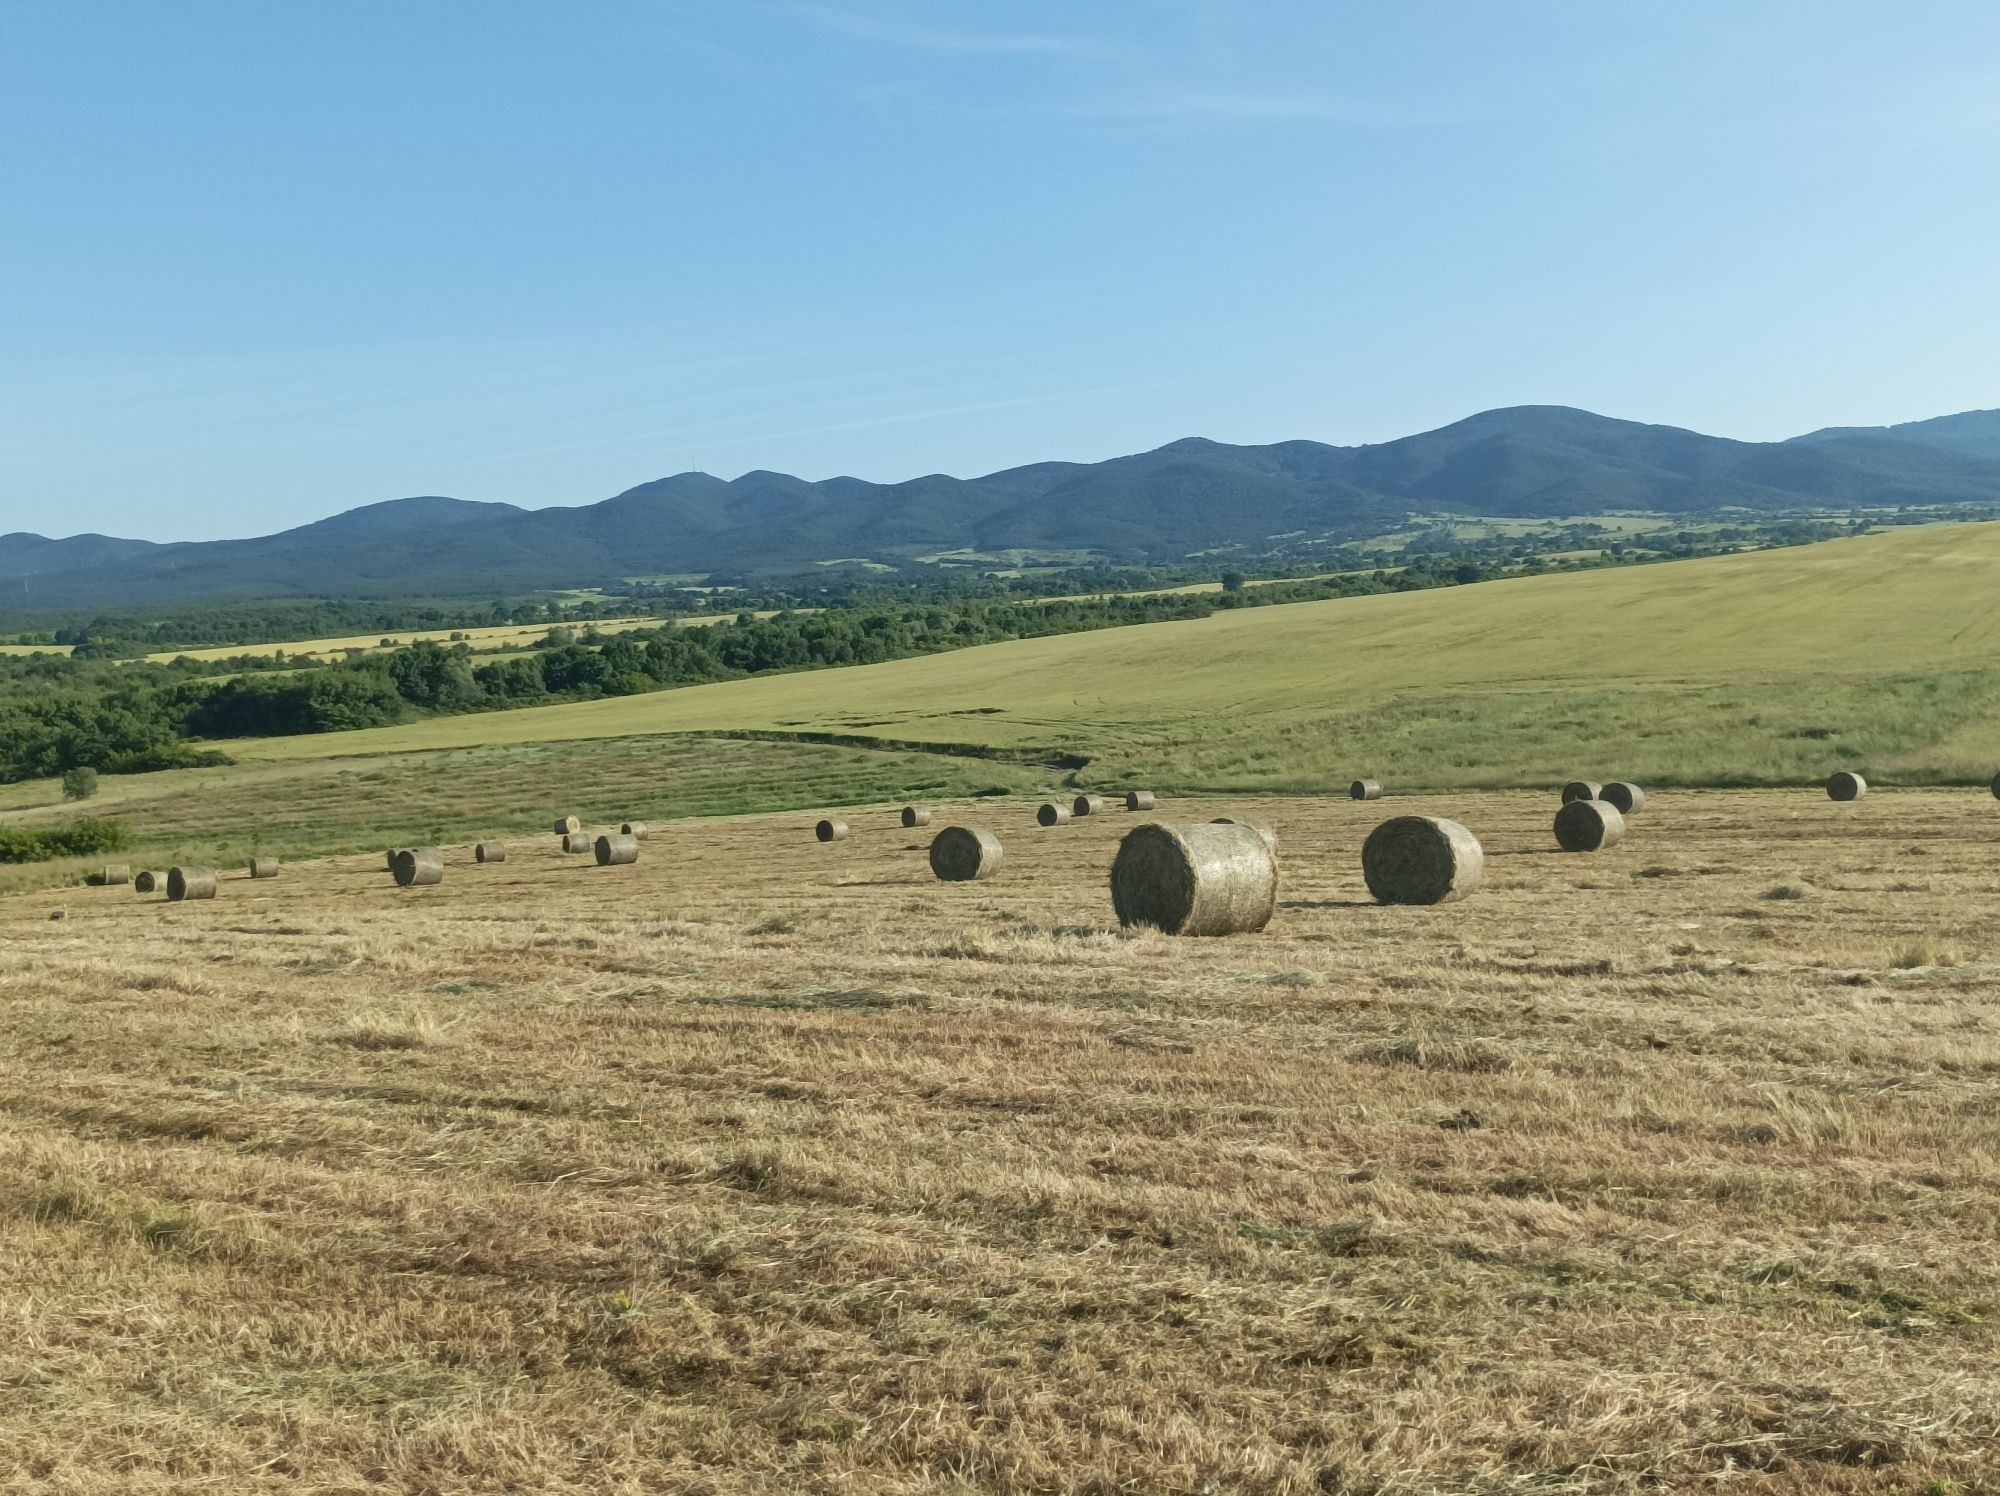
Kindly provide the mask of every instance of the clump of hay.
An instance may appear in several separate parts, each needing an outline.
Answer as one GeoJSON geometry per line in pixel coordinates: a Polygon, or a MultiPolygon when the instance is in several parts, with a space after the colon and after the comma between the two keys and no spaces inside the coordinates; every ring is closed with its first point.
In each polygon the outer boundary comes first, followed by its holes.
{"type": "Polygon", "coordinates": [[[435,847],[415,847],[398,851],[394,870],[395,882],[401,887],[437,885],[443,881],[444,865],[441,850],[435,847]]]}
{"type": "Polygon", "coordinates": [[[595,860],[598,866],[620,866],[636,863],[639,855],[639,842],[637,837],[622,833],[598,836],[594,845],[595,860]]]}
{"type": "Polygon", "coordinates": [[[650,832],[649,823],[628,821],[620,826],[620,834],[632,837],[638,841],[643,842],[648,839],[650,832]]]}
{"type": "Polygon", "coordinates": [[[903,807],[901,814],[901,825],[906,828],[915,828],[927,826],[932,822],[933,811],[928,808],[911,805],[903,807]]]}
{"type": "Polygon", "coordinates": [[[1827,782],[1827,793],[1830,799],[1839,802],[1851,802],[1861,798],[1867,794],[1868,788],[1866,781],[1860,774],[1849,771],[1840,771],[1833,774],[1827,782]]]}
{"type": "Polygon", "coordinates": [[[1600,798],[1603,787],[1599,782],[1578,780],[1570,782],[1564,785],[1561,791],[1561,800],[1565,804],[1580,800],[1590,800],[1600,798]]]}
{"type": "Polygon", "coordinates": [[[279,860],[275,858],[253,857],[249,865],[249,876],[253,879],[269,879],[279,877],[280,867],[279,860]]]}
{"type": "Polygon", "coordinates": [[[1156,808],[1156,797],[1154,792],[1141,790],[1128,792],[1125,798],[1125,806],[1128,811],[1144,811],[1156,808]]]}
{"type": "Polygon", "coordinates": [[[1073,812],[1071,808],[1055,802],[1048,802],[1039,806],[1036,813],[1037,823],[1044,828],[1067,824],[1072,818],[1073,812]]]}
{"type": "Polygon", "coordinates": [[[131,873],[129,864],[104,864],[100,875],[102,886],[122,886],[131,883],[131,873]]]}
{"type": "Polygon", "coordinates": [[[1382,791],[1380,783],[1371,779],[1357,779],[1351,783],[1349,790],[1350,798],[1357,801],[1374,801],[1381,799],[1382,791]]]}
{"type": "Polygon", "coordinates": [[[1623,817],[1615,806],[1607,800],[1590,799],[1572,801],[1562,806],[1555,818],[1554,827],[1556,839],[1563,850],[1571,852],[1591,852],[1615,847],[1622,838],[1625,829],[1623,817]]]}
{"type": "Polygon", "coordinates": [[[176,902],[191,900],[210,900],[216,897],[217,875],[212,868],[175,866],[168,871],[166,889],[168,900],[176,902]]]}
{"type": "Polygon", "coordinates": [[[1254,826],[1235,822],[1173,825],[1148,822],[1124,836],[1110,873],[1113,906],[1122,925],[1153,927],[1169,935],[1216,936],[1261,931],[1276,908],[1278,872],[1272,848],[1254,826]]]}
{"type": "Polygon", "coordinates": [[[1211,824],[1220,825],[1240,825],[1252,829],[1259,835],[1274,854],[1277,850],[1277,835],[1274,827],[1268,822],[1260,819],[1240,816],[1221,816],[1214,818],[1211,824]]]}
{"type": "Polygon", "coordinates": [[[500,863],[506,860],[506,849],[504,844],[496,841],[482,841],[474,846],[475,861],[479,863],[500,863]]]}
{"type": "Polygon", "coordinates": [[[567,836],[582,830],[582,824],[576,816],[572,815],[557,818],[554,823],[554,831],[559,836],[567,836]]]}
{"type": "Polygon", "coordinates": [[[583,854],[591,851],[591,840],[588,834],[579,830],[567,833],[562,838],[562,851],[566,854],[583,854]]]}
{"type": "Polygon", "coordinates": [[[827,843],[843,839],[849,835],[850,828],[843,818],[829,817],[816,822],[815,835],[818,841],[827,843]]]}
{"type": "Polygon", "coordinates": [[[1640,787],[1629,782],[1612,782],[1604,785],[1596,798],[1610,804],[1623,816],[1632,814],[1643,809],[1646,802],[1646,794],[1640,787]]]}
{"type": "Polygon", "coordinates": [[[957,826],[947,826],[934,838],[929,851],[930,866],[936,877],[944,881],[975,881],[992,877],[1001,865],[1003,854],[1002,845],[997,837],[982,828],[957,826]]]}
{"type": "Polygon", "coordinates": [[[153,871],[145,870],[135,875],[133,885],[136,892],[143,894],[154,893],[158,888],[161,876],[153,871]]]}
{"type": "Polygon", "coordinates": [[[1460,823],[1444,818],[1404,816],[1381,823],[1365,840],[1362,856],[1364,876],[1371,894],[1378,902],[1396,904],[1438,904],[1461,900],[1477,888],[1483,874],[1484,854],[1478,839],[1460,823]]]}

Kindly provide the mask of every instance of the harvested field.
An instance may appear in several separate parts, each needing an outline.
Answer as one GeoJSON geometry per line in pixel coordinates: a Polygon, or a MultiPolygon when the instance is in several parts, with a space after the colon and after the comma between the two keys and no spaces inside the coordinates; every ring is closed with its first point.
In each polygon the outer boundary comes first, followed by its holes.
{"type": "MultiPolygon", "coordinates": [[[[1083,817],[1060,838],[1018,836],[991,882],[934,881],[920,836],[856,837],[801,857],[799,814],[675,823],[672,855],[604,876],[539,835],[479,874],[398,891],[371,855],[296,861],[274,882],[226,873],[213,903],[174,905],[104,889],[0,896],[0,1388],[0,1487],[64,1491],[799,1492],[1641,1492],[1735,1484],[1778,1492],[1976,1492],[2000,1483],[2000,1041],[2000,826],[1985,787],[1829,802],[1822,791],[1661,793],[1616,849],[1579,859],[1550,846],[1547,793],[1398,796],[1396,812],[1462,820],[1487,849],[1486,881],[1466,902],[1432,909],[1373,905],[1358,856],[1383,807],[1336,799],[1175,795],[1175,817],[1259,816],[1281,839],[1280,909],[1264,935],[1199,941],[1117,933],[1105,876],[1129,817],[1083,817]]],[[[938,799],[938,820],[978,819],[986,802],[938,799]]]]}

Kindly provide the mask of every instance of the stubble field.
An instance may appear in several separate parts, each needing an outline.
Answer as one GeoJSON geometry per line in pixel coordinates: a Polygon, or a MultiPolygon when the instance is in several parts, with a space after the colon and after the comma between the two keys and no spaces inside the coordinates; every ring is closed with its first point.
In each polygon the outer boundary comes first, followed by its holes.
{"type": "Polygon", "coordinates": [[[1280,828],[1283,904],[1266,935],[1196,943],[1116,931],[1103,878],[1126,814],[1040,832],[1019,800],[958,803],[938,817],[992,825],[1009,849],[993,883],[939,885],[887,807],[854,815],[850,841],[814,844],[808,815],[683,822],[662,829],[636,868],[598,870],[533,836],[484,869],[454,848],[443,887],[396,891],[373,855],[289,866],[275,883],[229,876],[214,904],[172,906],[116,888],[0,896],[0,1487],[57,1490],[1440,1492],[1677,1490],[1739,1481],[1773,1491],[1975,1492],[2000,1483],[2000,967],[1992,964],[2000,805],[1962,790],[1879,794],[1850,807],[1798,791],[1660,794],[1612,853],[1554,853],[1547,794],[1493,793],[1357,804],[1321,799],[1173,800],[1161,819],[1258,813],[1280,828]],[[1463,905],[1401,910],[1367,903],[1358,847],[1380,818],[1405,811],[1457,816],[1486,841],[1487,886],[1463,905]]]}

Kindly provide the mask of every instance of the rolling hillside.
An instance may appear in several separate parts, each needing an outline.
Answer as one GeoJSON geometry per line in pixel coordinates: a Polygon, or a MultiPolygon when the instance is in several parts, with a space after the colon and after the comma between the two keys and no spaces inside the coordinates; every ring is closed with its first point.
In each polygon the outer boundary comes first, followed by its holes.
{"type": "Polygon", "coordinates": [[[1821,431],[1788,443],[1746,443],[1551,406],[1490,411],[1429,433],[1351,449],[1304,441],[1241,447],[1196,438],[1096,464],[1041,463],[965,480],[937,474],[889,485],[845,477],[816,482],[759,470],[730,481],[692,472],[647,483],[595,505],[535,510],[433,497],[384,502],[262,539],[163,545],[93,536],[0,535],[0,608],[38,610],[289,595],[462,595],[601,584],[636,575],[700,573],[784,575],[836,558],[906,560],[937,551],[1062,550],[1155,561],[1233,546],[1264,546],[1277,536],[1354,539],[1385,533],[1416,513],[1548,517],[1636,510],[1672,514],[2000,502],[2000,414],[1986,411],[1894,428],[1821,431]]]}

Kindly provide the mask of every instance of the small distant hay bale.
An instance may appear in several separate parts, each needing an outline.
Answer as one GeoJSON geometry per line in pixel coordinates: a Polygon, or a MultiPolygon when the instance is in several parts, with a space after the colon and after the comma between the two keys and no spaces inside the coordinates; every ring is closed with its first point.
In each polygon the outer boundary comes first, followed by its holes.
{"type": "Polygon", "coordinates": [[[475,861],[482,864],[491,863],[500,863],[506,860],[506,848],[503,842],[492,841],[481,841],[474,846],[475,861]]]}
{"type": "Polygon", "coordinates": [[[129,864],[104,864],[100,876],[103,886],[122,886],[131,883],[131,872],[129,864]]]}
{"type": "Polygon", "coordinates": [[[619,866],[633,864],[638,860],[640,847],[637,837],[622,832],[598,836],[594,845],[595,860],[598,866],[619,866]]]}
{"type": "Polygon", "coordinates": [[[143,894],[148,894],[157,891],[161,877],[155,871],[145,870],[135,875],[133,885],[136,892],[143,894]]]}
{"type": "Polygon", "coordinates": [[[1596,798],[1610,804],[1623,816],[1628,816],[1642,810],[1646,803],[1646,794],[1640,787],[1629,782],[1612,782],[1604,785],[1596,798]]]}
{"type": "Polygon", "coordinates": [[[401,887],[437,885],[443,881],[444,863],[441,850],[435,847],[415,847],[398,851],[394,874],[396,883],[401,887]]]}
{"type": "Polygon", "coordinates": [[[593,847],[588,833],[579,830],[566,833],[561,840],[562,851],[566,854],[582,854],[589,853],[593,847]]]}
{"type": "Polygon", "coordinates": [[[1580,780],[1570,782],[1564,785],[1561,791],[1561,802],[1566,804],[1579,800],[1588,800],[1600,798],[1603,786],[1597,782],[1580,780]]]}
{"type": "Polygon", "coordinates": [[[640,842],[647,841],[650,832],[649,824],[642,821],[628,821],[620,826],[620,834],[629,836],[640,842]]]}
{"type": "Polygon", "coordinates": [[[944,881],[972,881],[990,878],[998,871],[1003,858],[1002,845],[997,837],[982,828],[958,826],[948,826],[938,833],[929,850],[930,865],[936,877],[944,881]]]}
{"type": "Polygon", "coordinates": [[[1136,827],[1123,838],[1110,873],[1113,906],[1122,926],[1150,926],[1170,935],[1205,937],[1262,931],[1276,908],[1278,872],[1272,845],[1256,826],[1238,820],[1172,826],[1155,822],[1136,827]]]}
{"type": "Polygon", "coordinates": [[[1350,798],[1357,801],[1374,801],[1381,799],[1382,791],[1380,783],[1371,779],[1357,779],[1351,783],[1349,790],[1350,798]]]}
{"type": "Polygon", "coordinates": [[[1562,806],[1554,820],[1555,836],[1562,849],[1569,852],[1592,852],[1616,846],[1624,834],[1625,824],[1622,815],[1611,801],[1598,799],[1574,800],[1562,806]]]}
{"type": "Polygon", "coordinates": [[[845,820],[837,817],[829,817],[819,820],[815,827],[815,835],[817,840],[823,843],[828,843],[843,839],[849,835],[850,829],[845,820]]]}
{"type": "Polygon", "coordinates": [[[170,869],[167,876],[166,893],[169,900],[175,902],[191,900],[213,900],[216,896],[218,877],[214,869],[203,867],[176,867],[170,869]]]}
{"type": "Polygon", "coordinates": [[[51,910],[48,917],[52,921],[60,921],[65,920],[67,916],[66,909],[60,908],[51,910]]]}
{"type": "MultiPolygon", "coordinates": [[[[1105,813],[1106,801],[1104,795],[1093,793],[1079,794],[1073,801],[1071,808],[1073,816],[1078,818],[1105,813]]],[[[2000,783],[2000,778],[1996,778],[1996,783],[2000,783]]]]}
{"type": "Polygon", "coordinates": [[[903,807],[901,814],[901,825],[906,828],[915,828],[927,826],[932,822],[933,811],[928,808],[911,805],[903,807]]]}
{"type": "Polygon", "coordinates": [[[269,879],[279,877],[280,863],[277,858],[253,857],[249,865],[249,876],[253,879],[269,879]]]}
{"type": "Polygon", "coordinates": [[[1038,825],[1046,828],[1066,824],[1071,821],[1073,813],[1072,808],[1055,802],[1047,802],[1038,807],[1036,817],[1038,825]]]}
{"type": "Polygon", "coordinates": [[[1381,903],[1431,905],[1461,900],[1477,888],[1483,874],[1484,854],[1478,839],[1462,824],[1444,818],[1406,816],[1383,822],[1367,837],[1362,854],[1364,877],[1372,896],[1381,903]]]}
{"type": "Polygon", "coordinates": [[[1240,825],[1248,827],[1257,832],[1274,854],[1277,850],[1277,834],[1274,827],[1268,822],[1260,819],[1240,816],[1222,816],[1214,818],[1211,824],[1220,825],[1240,825]]]}
{"type": "Polygon", "coordinates": [[[1150,791],[1131,791],[1124,797],[1127,811],[1147,811],[1156,808],[1156,795],[1150,791]]]}
{"type": "Polygon", "coordinates": [[[1867,783],[1860,774],[1848,771],[1838,771],[1827,780],[1827,792],[1830,799],[1839,802],[1851,802],[1864,797],[1868,791],[1867,783]]]}
{"type": "Polygon", "coordinates": [[[575,816],[571,815],[557,818],[554,824],[555,833],[559,836],[567,836],[580,831],[582,827],[580,820],[575,816]]]}

